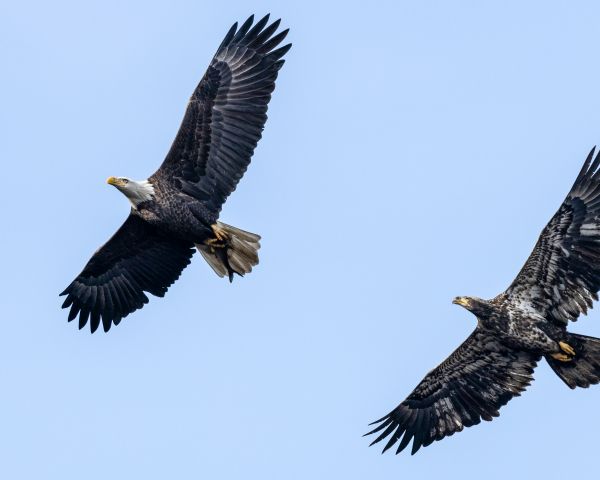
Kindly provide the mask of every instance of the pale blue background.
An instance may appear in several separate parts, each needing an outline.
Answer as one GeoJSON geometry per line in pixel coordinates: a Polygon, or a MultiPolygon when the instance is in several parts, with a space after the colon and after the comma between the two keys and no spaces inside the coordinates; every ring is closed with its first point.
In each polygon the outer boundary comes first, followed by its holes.
{"type": "MultiPolygon", "coordinates": [[[[505,289],[520,268],[542,228],[564,198],[590,147],[600,141],[600,5],[559,2],[406,2],[136,2],[21,2],[0,3],[0,122],[1,196],[0,477],[4,479],[266,479],[531,478],[592,477],[597,464],[600,421],[600,387],[571,392],[542,364],[529,391],[503,409],[501,419],[471,429],[410,456],[380,455],[362,435],[368,424],[401,402],[426,372],[453,350],[474,328],[474,317],[449,302],[458,293],[490,297],[505,289]],[[108,334],[77,330],[60,307],[59,293],[122,222],[130,208],[124,197],[103,182],[109,174],[145,178],[158,167],[176,132],[188,98],[230,24],[267,11],[283,19],[294,45],[278,80],[265,133],[247,175],[222,212],[224,221],[264,235],[260,266],[249,276],[228,285],[198,257],[162,300],[155,299],[108,334]]],[[[600,313],[595,310],[573,329],[600,337],[600,313]]]]}

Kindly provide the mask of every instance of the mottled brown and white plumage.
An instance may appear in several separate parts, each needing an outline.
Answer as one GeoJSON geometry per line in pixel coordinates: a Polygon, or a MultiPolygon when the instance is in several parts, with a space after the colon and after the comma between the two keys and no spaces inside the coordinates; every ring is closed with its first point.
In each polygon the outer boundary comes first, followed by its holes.
{"type": "Polygon", "coordinates": [[[477,318],[477,327],[467,340],[443,362],[429,373],[408,397],[390,413],[373,423],[378,425],[368,434],[378,434],[372,444],[388,439],[383,452],[398,444],[396,453],[401,452],[412,440],[412,452],[463,429],[499,415],[499,409],[515,396],[521,395],[533,379],[533,370],[543,356],[555,372],[570,388],[585,387],[600,382],[600,339],[569,333],[566,329],[569,320],[575,321],[580,314],[591,308],[600,288],[600,156],[592,149],[567,197],[542,232],[532,253],[510,287],[492,300],[484,300],[474,297],[457,297],[454,302],[470,310],[477,318]]]}
{"type": "Polygon", "coordinates": [[[89,322],[92,333],[102,324],[105,331],[148,302],[146,292],[161,297],[189,263],[196,247],[219,276],[245,275],[258,263],[259,236],[219,222],[220,211],[228,196],[233,192],[248,166],[267,119],[267,109],[283,59],[292,44],[279,47],[289,30],[276,33],[281,20],[268,24],[269,15],[254,23],[253,15],[238,28],[237,23],[231,27],[190,99],[181,125],[173,144],[160,168],[146,180],[137,181],[122,177],[109,177],[108,182],[128,197],[132,207],[128,218],[111,239],[95,253],[83,270],[60,295],[67,295],[62,308],[70,308],[69,322],[79,316],[79,329],[89,322]]]}

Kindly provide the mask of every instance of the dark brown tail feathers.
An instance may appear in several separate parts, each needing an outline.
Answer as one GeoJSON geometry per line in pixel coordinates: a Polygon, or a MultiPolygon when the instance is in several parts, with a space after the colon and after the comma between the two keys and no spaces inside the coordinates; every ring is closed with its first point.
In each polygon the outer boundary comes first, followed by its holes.
{"type": "Polygon", "coordinates": [[[243,276],[247,273],[251,272],[253,267],[259,263],[258,252],[260,245],[261,236],[231,226],[217,221],[218,228],[226,234],[225,247],[219,247],[202,244],[197,244],[196,247],[203,257],[219,277],[224,277],[226,274],[232,282],[234,273],[243,276]]]}
{"type": "Polygon", "coordinates": [[[600,339],[592,337],[575,334],[569,334],[567,342],[575,351],[576,353],[572,360],[565,362],[557,360],[547,355],[546,360],[557,375],[572,389],[579,387],[586,388],[593,384],[600,383],[600,339]]]}

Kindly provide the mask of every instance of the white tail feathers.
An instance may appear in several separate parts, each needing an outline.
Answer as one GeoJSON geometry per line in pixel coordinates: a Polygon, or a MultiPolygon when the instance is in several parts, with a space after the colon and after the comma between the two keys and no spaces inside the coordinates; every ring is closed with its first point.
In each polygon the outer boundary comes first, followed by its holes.
{"type": "Polygon", "coordinates": [[[213,246],[206,244],[197,244],[196,247],[203,257],[219,277],[223,277],[227,275],[231,282],[234,273],[242,276],[252,271],[252,267],[259,263],[258,252],[260,245],[260,236],[256,234],[242,230],[217,221],[217,227],[225,236],[224,246],[213,246]]]}

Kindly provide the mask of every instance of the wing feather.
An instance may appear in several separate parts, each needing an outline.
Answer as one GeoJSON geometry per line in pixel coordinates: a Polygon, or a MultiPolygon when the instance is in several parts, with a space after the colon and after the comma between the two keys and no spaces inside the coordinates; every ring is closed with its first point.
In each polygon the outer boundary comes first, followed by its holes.
{"type": "Polygon", "coordinates": [[[486,332],[478,327],[444,362],[430,372],[404,401],[390,413],[370,425],[378,425],[365,435],[381,432],[370,445],[376,444],[389,436],[384,452],[396,444],[401,437],[396,453],[405,449],[412,439],[412,455],[420,448],[481,422],[481,419],[490,420],[499,414],[498,410],[512,398],[519,395],[533,380],[533,371],[540,357],[528,352],[516,351],[502,345],[486,332]]]}
{"type": "Polygon", "coordinates": [[[151,177],[166,181],[204,203],[210,211],[218,213],[226,199],[234,190],[248,167],[255,148],[260,139],[267,117],[267,109],[279,70],[284,63],[281,59],[290,48],[291,44],[275,49],[285,39],[288,29],[274,35],[280,24],[280,19],[268,24],[269,14],[254,24],[253,15],[238,29],[236,24],[229,30],[189,102],[181,127],[165,160],[157,172],[151,177]]]}
{"type": "Polygon", "coordinates": [[[95,253],[81,273],[60,295],[67,295],[62,308],[70,307],[68,321],[73,321],[79,314],[79,329],[83,328],[89,321],[92,333],[102,324],[105,331],[109,330],[112,324],[117,324],[130,313],[142,307],[149,300],[144,292],[148,292],[156,296],[164,296],[168,288],[179,276],[181,272],[189,263],[194,252],[192,244],[168,237],[158,231],[138,216],[131,213],[125,222],[110,240],[95,253]]]}
{"type": "Polygon", "coordinates": [[[600,153],[594,157],[595,146],[589,154],[570,191],[559,209],[543,230],[529,258],[509,288],[500,296],[519,306],[533,309],[549,320],[561,326],[566,326],[569,320],[576,321],[581,313],[585,314],[593,305],[593,301],[598,299],[597,293],[600,287],[600,153]]]}

